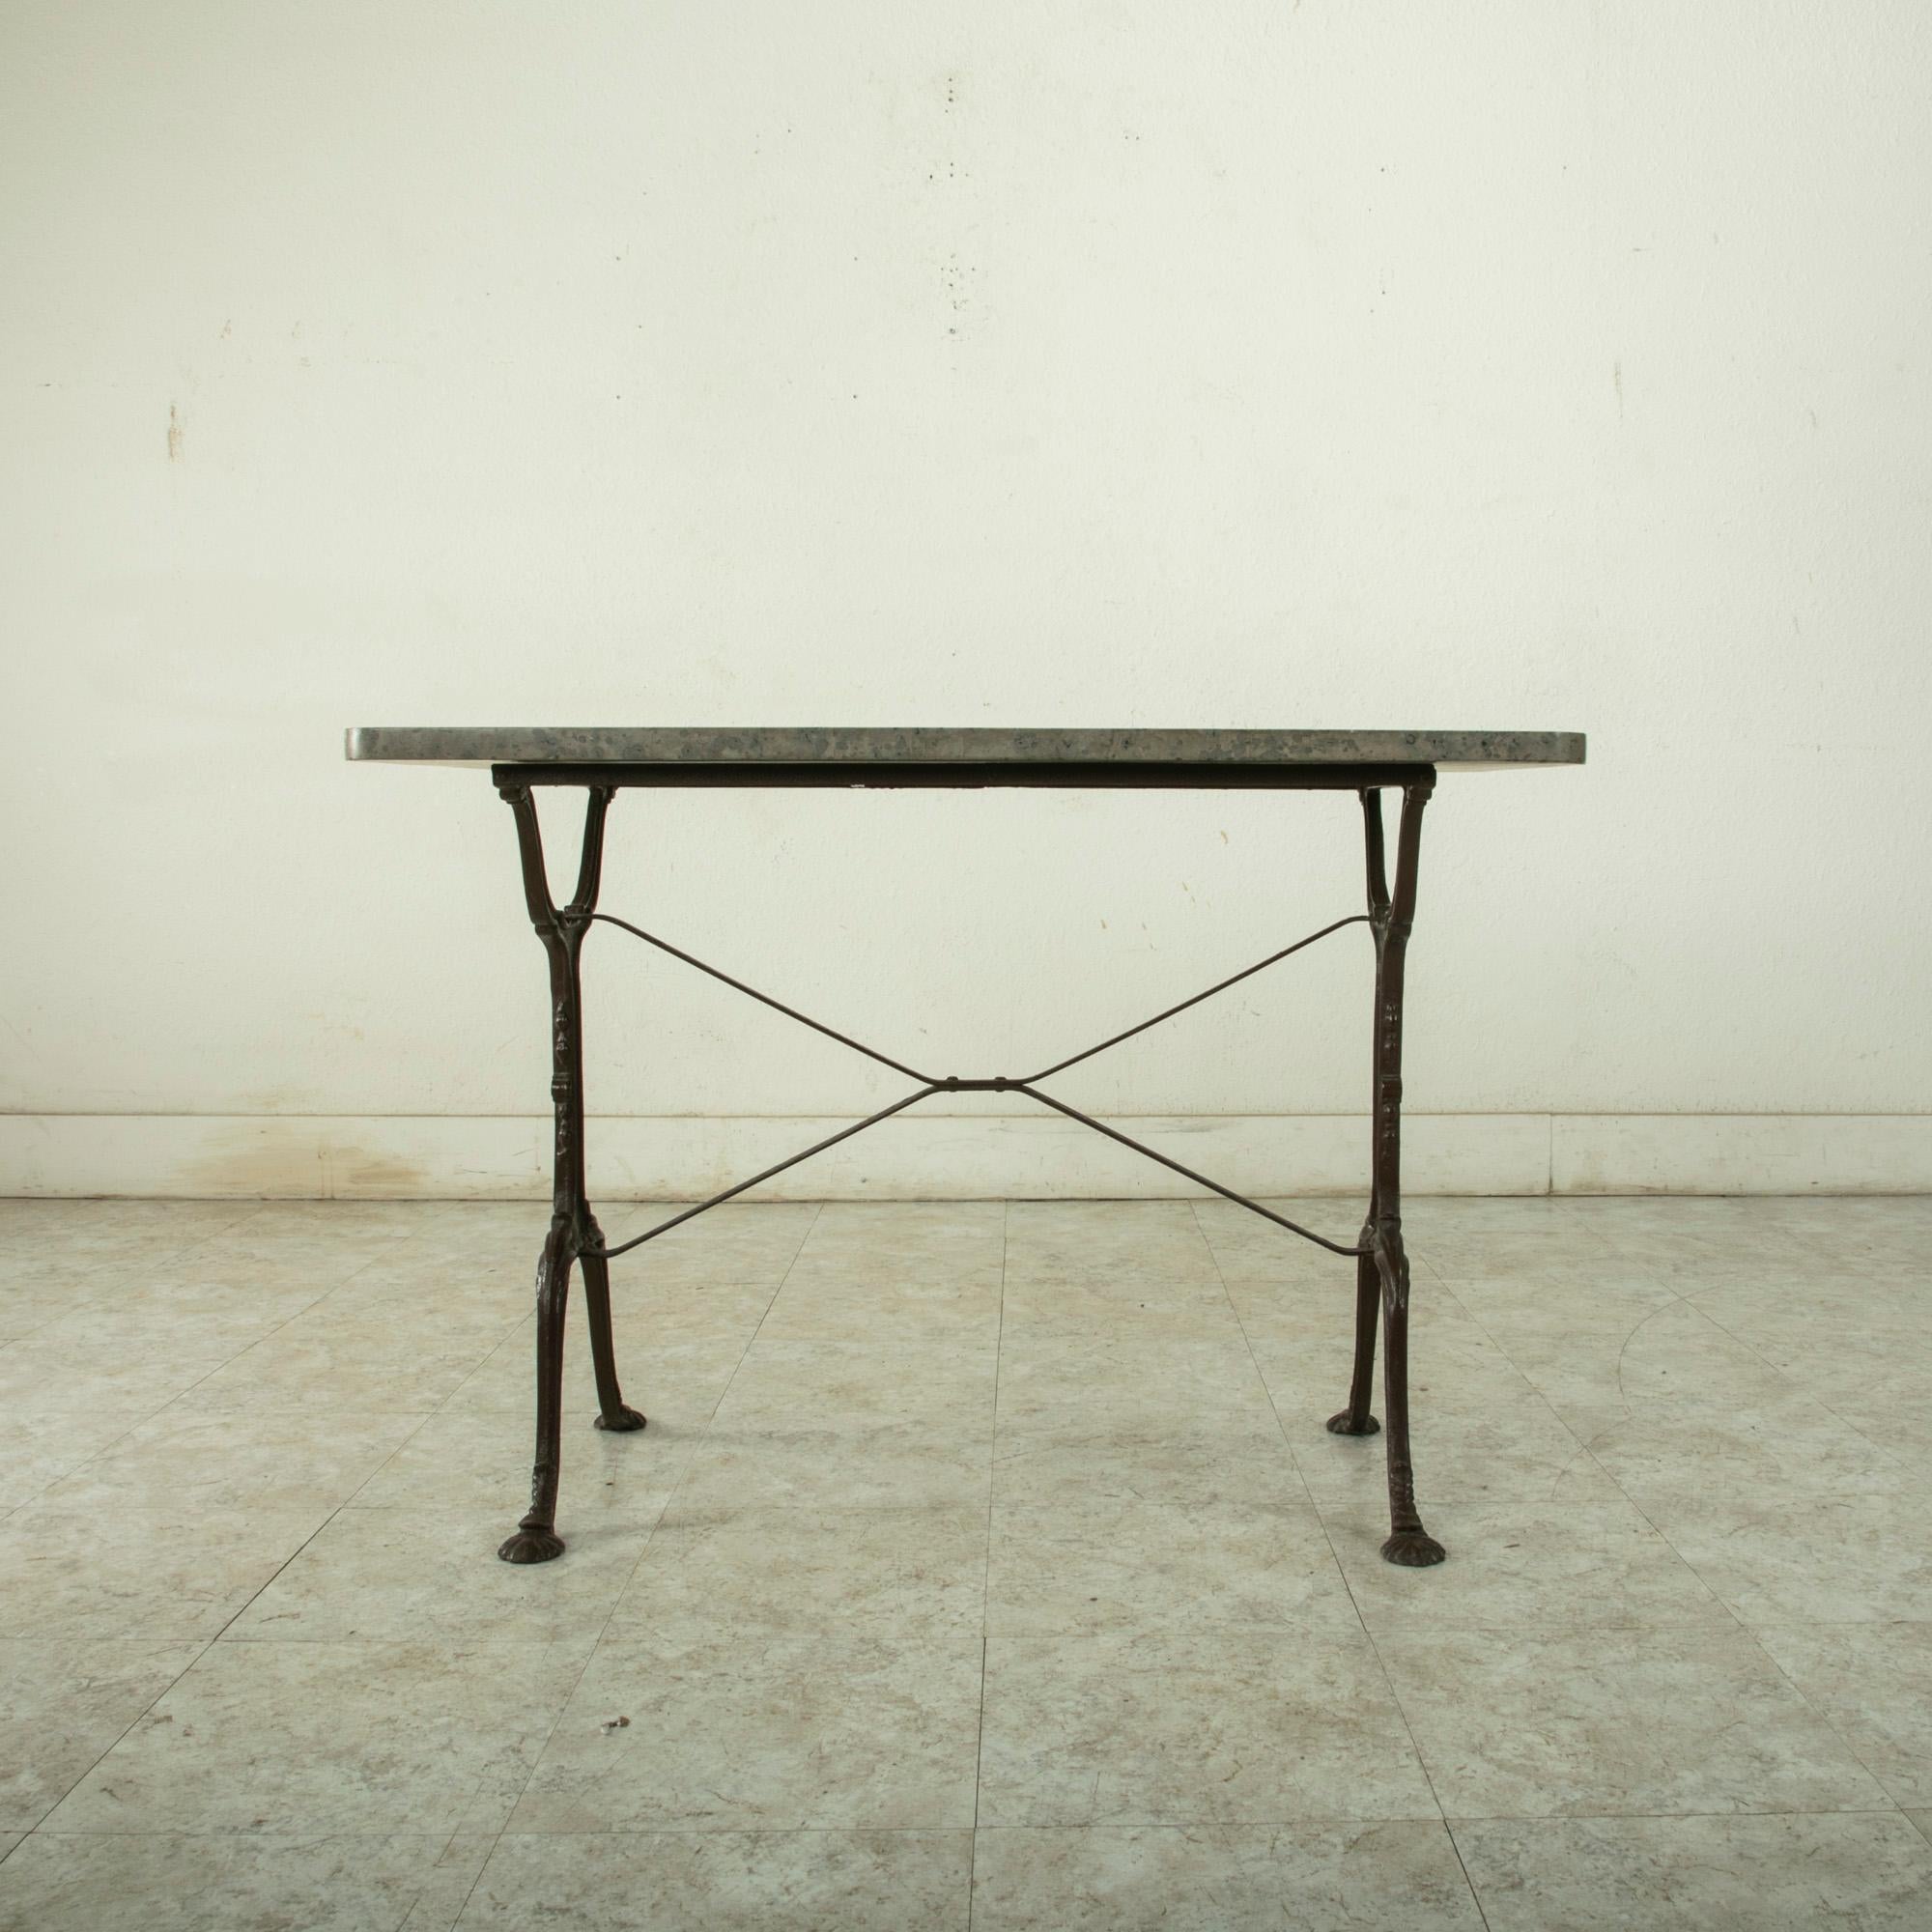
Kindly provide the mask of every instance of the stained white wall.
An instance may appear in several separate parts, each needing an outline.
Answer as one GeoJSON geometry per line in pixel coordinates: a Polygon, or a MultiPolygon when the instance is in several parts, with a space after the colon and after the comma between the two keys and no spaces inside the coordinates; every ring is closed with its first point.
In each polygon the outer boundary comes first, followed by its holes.
{"type": "MultiPolygon", "coordinates": [[[[833,722],[1552,725],[1590,732],[1584,771],[1446,781],[1431,812],[1412,980],[1409,1097],[1425,1114],[1921,1116],[1932,1064],[1925,1011],[1932,189],[1932,27],[1903,0],[1657,4],[825,5],[15,4],[4,26],[4,594],[8,942],[0,952],[0,1091],[14,1185],[102,1184],[61,1115],[221,1116],[244,1127],[179,1158],[165,1124],[145,1142],[156,1186],[283,1185],[248,1155],[256,1117],[370,1118],[528,1115],[546,1098],[542,957],[519,911],[509,818],[481,775],[345,766],[347,723],[833,722]]],[[[620,798],[604,902],[890,1049],[972,1073],[1055,1058],[1356,904],[1352,800],[832,794],[620,798]]],[[[887,1077],[618,938],[600,934],[590,966],[596,1105],[624,1115],[841,1115],[896,1092],[887,1077]]],[[[1353,934],[1067,1080],[1068,1097],[1103,1112],[1228,1117],[1358,1109],[1366,1083],[1365,942],[1353,934]]],[[[394,1185],[463,1185],[457,1140],[429,1135],[394,1185]]]]}

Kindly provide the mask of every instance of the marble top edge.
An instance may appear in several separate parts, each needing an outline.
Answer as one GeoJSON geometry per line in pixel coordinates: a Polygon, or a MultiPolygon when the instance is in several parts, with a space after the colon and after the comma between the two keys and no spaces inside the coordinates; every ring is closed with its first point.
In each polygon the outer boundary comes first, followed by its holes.
{"type": "Polygon", "coordinates": [[[1122,728],[695,726],[351,726],[346,735],[346,755],[351,760],[463,764],[633,763],[1027,763],[1430,764],[1465,767],[1582,764],[1585,735],[1572,731],[1375,730],[1232,728],[1122,728]]]}

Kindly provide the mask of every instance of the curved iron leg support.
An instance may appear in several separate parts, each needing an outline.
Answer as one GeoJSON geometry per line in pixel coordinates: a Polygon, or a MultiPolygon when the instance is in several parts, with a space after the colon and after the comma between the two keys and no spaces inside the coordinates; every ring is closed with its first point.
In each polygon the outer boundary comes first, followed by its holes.
{"type": "Polygon", "coordinates": [[[530,1506],[515,1533],[500,1546],[497,1554],[505,1561],[523,1564],[548,1561],[563,1553],[564,1541],[554,1531],[560,1462],[560,1417],[563,1341],[572,1254],[570,1226],[560,1216],[554,1218],[540,1260],[537,1282],[536,1389],[536,1437],[530,1506]]]}
{"type": "MultiPolygon", "coordinates": [[[[1357,1242],[1362,1252],[1357,1261],[1355,1345],[1349,1406],[1328,1420],[1327,1429],[1337,1435],[1365,1435],[1378,1432],[1380,1425],[1372,1413],[1378,1319],[1381,1295],[1380,1272],[1372,1249],[1378,1215],[1378,1196],[1372,1175],[1370,1207],[1357,1242]]],[[[1377,947],[1376,1011],[1378,1040],[1381,1004],[1381,945],[1389,912],[1380,790],[1367,787],[1359,792],[1364,817],[1367,911],[1377,947]]]]}
{"type": "MultiPolygon", "coordinates": [[[[624,1404],[615,1367],[611,1310],[608,1263],[601,1255],[585,1254],[580,1257],[593,1365],[600,1410],[595,1426],[606,1431],[626,1433],[646,1427],[646,1416],[624,1404]]],[[[601,1235],[592,1219],[587,1225],[601,1247],[601,1235]]]]}
{"type": "MultiPolygon", "coordinates": [[[[1379,1266],[1372,1254],[1364,1253],[1357,1261],[1355,1349],[1349,1406],[1328,1419],[1327,1430],[1336,1435],[1369,1435],[1378,1432],[1381,1425],[1371,1410],[1374,1384],[1378,1321],[1381,1293],[1379,1266]]],[[[1376,1229],[1374,1203],[1358,1238],[1363,1248],[1370,1248],[1376,1229]]]]}
{"type": "Polygon", "coordinates": [[[1377,1261],[1380,1271],[1386,1332],[1384,1353],[1384,1399],[1388,1422],[1387,1444],[1391,1534],[1380,1548],[1386,1561],[1406,1567],[1422,1567],[1443,1562],[1446,1553],[1442,1546],[1425,1532],[1415,1506],[1409,1441],[1407,1392],[1407,1310],[1410,1272],[1398,1229],[1391,1238],[1385,1231],[1378,1236],[1377,1261]]]}
{"type": "Polygon", "coordinates": [[[1384,1334],[1384,1399],[1391,1533],[1380,1550],[1386,1560],[1409,1568],[1442,1562],[1444,1548],[1426,1533],[1416,1509],[1409,1439],[1407,1387],[1407,1334],[1409,1269],[1402,1234],[1400,1204],[1401,1106],[1403,1088],[1401,1065],[1406,952],[1414,913],[1421,817],[1433,788],[1433,774],[1405,786],[1393,897],[1378,904],[1375,875],[1379,855],[1379,810],[1371,823],[1371,914],[1378,946],[1372,1259],[1379,1278],[1384,1334]]]}
{"type": "Polygon", "coordinates": [[[583,1136],[583,1071],[580,954],[599,891],[604,824],[613,788],[602,785],[587,786],[582,855],[575,891],[567,904],[558,908],[551,896],[536,809],[528,786],[511,783],[498,787],[515,816],[527,909],[548,959],[551,996],[554,1130],[553,1217],[537,1277],[536,1440],[530,1510],[497,1553],[506,1561],[525,1563],[552,1560],[566,1547],[554,1527],[560,1456],[561,1368],[569,1279],[572,1264],[582,1261],[602,1425],[624,1430],[641,1429],[645,1418],[623,1405],[616,1378],[610,1319],[608,1265],[585,1251],[603,1245],[586,1200],[583,1136]]]}

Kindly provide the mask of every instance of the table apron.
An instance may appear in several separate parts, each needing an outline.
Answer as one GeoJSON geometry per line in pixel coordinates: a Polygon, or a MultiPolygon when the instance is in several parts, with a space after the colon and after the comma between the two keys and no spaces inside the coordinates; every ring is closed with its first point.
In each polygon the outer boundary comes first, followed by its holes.
{"type": "Polygon", "coordinates": [[[493,781],[499,787],[546,785],[624,788],[1041,788],[1083,789],[1352,790],[1432,783],[1436,773],[1430,764],[1303,764],[1286,765],[1118,761],[1034,761],[906,763],[820,761],[791,764],[763,761],[639,764],[611,762],[495,764],[493,781]]]}

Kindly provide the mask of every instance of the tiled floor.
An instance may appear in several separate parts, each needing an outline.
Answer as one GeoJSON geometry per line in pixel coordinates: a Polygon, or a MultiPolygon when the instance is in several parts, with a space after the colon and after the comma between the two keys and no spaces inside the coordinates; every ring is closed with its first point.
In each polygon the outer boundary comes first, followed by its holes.
{"type": "MultiPolygon", "coordinates": [[[[619,1359],[646,1434],[596,1433],[581,1328],[571,1338],[559,1564],[515,1569],[493,1558],[527,1487],[530,1279],[543,1210],[520,1207],[0,1203],[0,1925],[9,1928],[523,1928],[536,1922],[672,1932],[1331,1927],[1928,1927],[1932,1911],[1932,1201],[1435,1201],[1413,1204],[1418,1492],[1450,1562],[1428,1572],[1384,1566],[1381,1443],[1324,1433],[1345,1393],[1353,1280],[1347,1265],[1219,1203],[732,1207],[617,1264],[619,1359]]],[[[1346,1238],[1348,1204],[1304,1210],[1346,1238]]],[[[606,1212],[613,1240],[644,1210],[606,1212]]]]}

